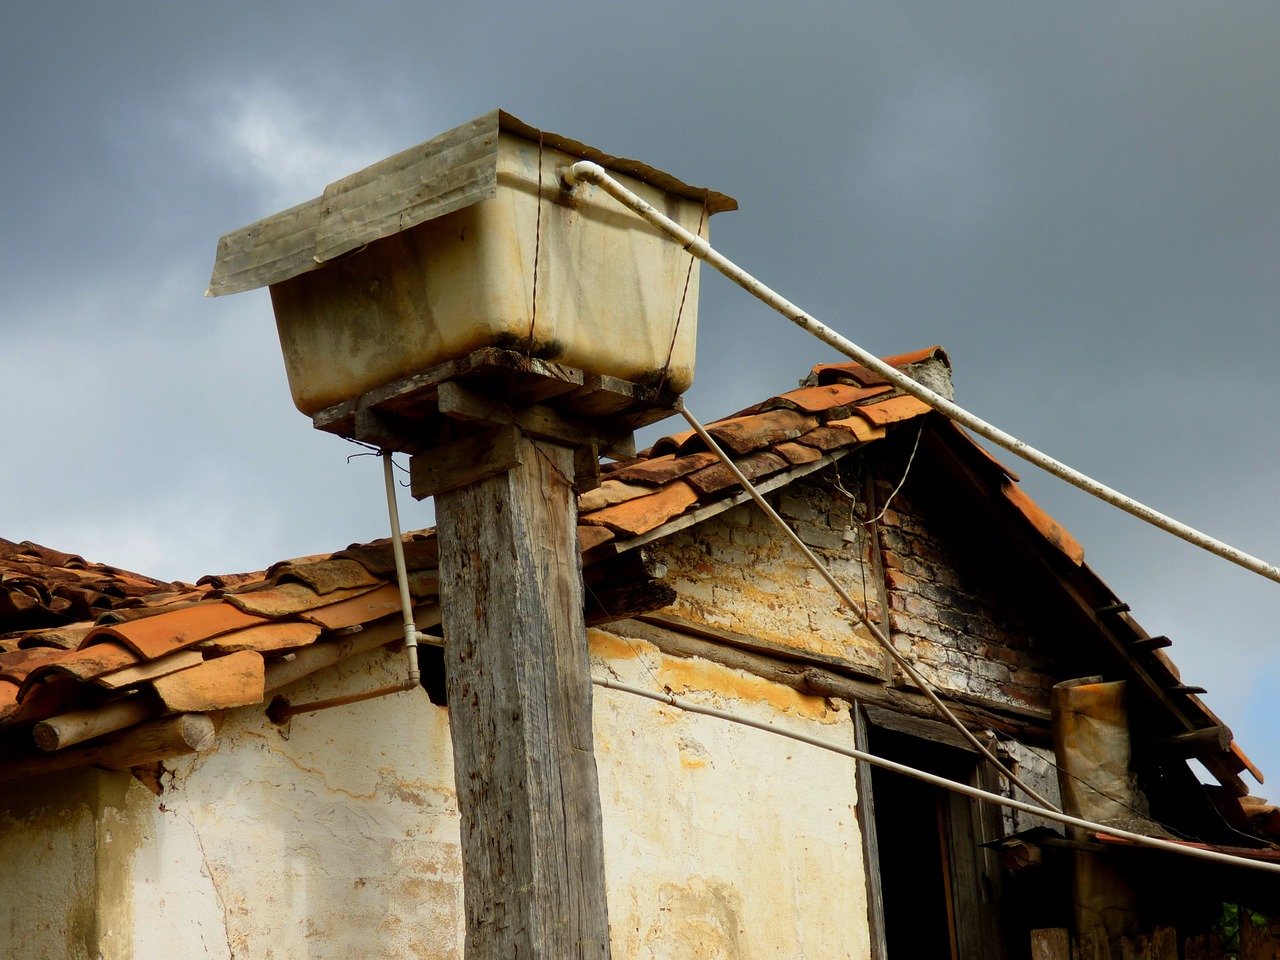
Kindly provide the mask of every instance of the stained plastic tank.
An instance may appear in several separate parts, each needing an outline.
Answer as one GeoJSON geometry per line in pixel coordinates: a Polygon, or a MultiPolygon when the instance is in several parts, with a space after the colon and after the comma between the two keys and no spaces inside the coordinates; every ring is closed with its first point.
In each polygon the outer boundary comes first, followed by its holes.
{"type": "Polygon", "coordinates": [[[667,390],[681,393],[693,383],[699,267],[690,255],[596,187],[583,184],[570,193],[562,188],[558,171],[583,157],[600,163],[643,198],[688,229],[705,235],[710,214],[737,207],[729,197],[683,183],[640,163],[613,158],[566,138],[538,131],[499,110],[330,185],[321,197],[221,238],[209,294],[214,295],[269,285],[293,400],[308,415],[481,348],[495,346],[638,383],[653,383],[664,375],[667,390]]]}

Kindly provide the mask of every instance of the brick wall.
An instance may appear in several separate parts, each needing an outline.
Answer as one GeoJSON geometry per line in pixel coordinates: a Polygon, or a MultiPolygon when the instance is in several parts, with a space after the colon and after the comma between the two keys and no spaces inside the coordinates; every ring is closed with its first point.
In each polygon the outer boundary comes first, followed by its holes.
{"type": "MultiPolygon", "coordinates": [[[[1051,684],[1065,676],[1059,651],[1070,650],[1069,639],[1056,629],[1043,587],[1027,576],[1010,544],[985,526],[967,498],[961,497],[925,454],[919,451],[903,486],[884,515],[880,528],[893,638],[898,650],[913,659],[923,674],[945,688],[994,701],[1048,709],[1051,684]]],[[[885,443],[880,456],[872,460],[877,503],[883,504],[902,479],[914,434],[885,443]]]]}
{"type": "MultiPolygon", "coordinates": [[[[942,688],[1000,703],[1047,708],[1051,684],[1066,674],[1056,667],[1047,651],[1069,649],[1067,637],[1055,636],[1051,618],[1035,615],[1045,608],[1042,588],[1027,580],[1004,542],[996,542],[921,451],[904,485],[879,525],[891,631],[896,648],[942,688]]],[[[872,672],[885,670],[885,654],[818,575],[753,504],[748,503],[650,545],[649,553],[667,567],[667,578],[680,597],[669,612],[697,622],[847,660],[872,672]]],[[[865,599],[870,616],[883,626],[870,554],[871,536],[861,521],[869,516],[864,495],[865,470],[871,470],[877,504],[882,504],[902,477],[914,432],[901,430],[899,437],[891,437],[770,495],[768,499],[858,601],[865,599]]]]}

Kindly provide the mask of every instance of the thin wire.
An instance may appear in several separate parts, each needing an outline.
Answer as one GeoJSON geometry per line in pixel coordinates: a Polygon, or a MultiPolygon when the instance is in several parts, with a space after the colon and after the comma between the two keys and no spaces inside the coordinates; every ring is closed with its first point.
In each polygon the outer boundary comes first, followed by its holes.
{"type": "Polygon", "coordinates": [[[535,342],[534,338],[537,315],[537,298],[538,274],[540,251],[540,229],[542,213],[542,199],[543,195],[542,176],[543,152],[543,133],[539,130],[538,147],[538,175],[535,238],[535,246],[533,270],[531,317],[530,330],[526,353],[526,359],[531,358],[535,342]]]}
{"type": "Polygon", "coordinates": [[[1054,805],[1028,786],[1001,762],[955,715],[943,702],[925,678],[898,652],[889,639],[837,581],[826,566],[777,513],[719,446],[703,426],[686,408],[682,399],[676,399],[676,409],[770,519],[801,552],[850,610],[889,654],[895,662],[947,720],[972,746],[1012,783],[1042,806],[1057,809],[1054,805]]]}
{"type": "Polygon", "coordinates": [[[1272,581],[1280,582],[1280,567],[1264,561],[1178,521],[1066,465],[987,422],[934,391],[918,383],[817,320],[713,249],[707,241],[694,235],[623,186],[596,163],[583,160],[561,171],[561,180],[571,188],[582,180],[594,183],[690,252],[806,331],[880,375],[893,384],[958,423],[1089,494],[1175,536],[1272,581]]]}
{"type": "Polygon", "coordinates": [[[727,721],[803,743],[873,765],[960,794],[1089,831],[1114,837],[1140,845],[1199,859],[1280,874],[1280,863],[1262,861],[1144,835],[1069,815],[1048,804],[1040,807],[951,780],[862,751],[719,709],[679,698],[668,692],[662,694],[593,674],[592,681],[596,685],[667,704],[678,709],[727,721]]]}
{"type": "MultiPolygon", "coordinates": [[[[1126,809],[1138,817],[1149,820],[1183,839],[1193,839],[1189,835],[1166,823],[1156,820],[1124,799],[1110,794],[1076,774],[1059,766],[1054,759],[1035,753],[1033,755],[1053,769],[1058,774],[1067,777],[1087,787],[1099,795],[1126,809]]],[[[921,436],[918,432],[916,442],[901,481],[886,502],[885,508],[872,521],[856,521],[868,529],[881,520],[887,511],[889,503],[904,485],[921,436]]],[[[838,465],[833,465],[832,472],[834,476],[831,482],[836,491],[850,501],[851,526],[855,518],[853,506],[858,500],[843,484],[840,478],[838,465]]],[[[984,724],[984,729],[989,735],[1030,750],[1027,746],[1011,734],[998,732],[984,724]]],[[[865,609],[868,605],[865,564],[859,564],[862,571],[862,601],[865,609]]]]}
{"type": "Polygon", "coordinates": [[[860,521],[865,527],[879,522],[886,514],[893,500],[904,486],[911,469],[925,425],[923,418],[901,479],[897,485],[887,498],[881,511],[877,516],[867,521],[860,521]]]}
{"type": "MultiPolygon", "coordinates": [[[[657,389],[660,394],[666,382],[686,301],[694,266],[697,261],[696,257],[690,256],[682,295],[666,358],[657,389]]],[[[704,193],[703,204],[697,234],[701,236],[707,215],[709,194],[704,193]]]]}

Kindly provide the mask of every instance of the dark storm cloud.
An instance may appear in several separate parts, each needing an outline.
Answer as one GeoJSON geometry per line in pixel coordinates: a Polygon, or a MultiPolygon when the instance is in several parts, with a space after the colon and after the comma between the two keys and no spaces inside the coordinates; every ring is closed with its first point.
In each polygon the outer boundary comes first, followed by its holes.
{"type": "MultiPolygon", "coordinates": [[[[1280,554],[1271,493],[1279,465],[1269,433],[1280,295],[1279,65],[1280,13],[1272,7],[1187,3],[1049,6],[998,4],[374,4],[255,4],[26,4],[9,11],[0,44],[0,120],[6,137],[0,272],[9,454],[0,475],[0,531],[169,578],[253,567],[383,534],[377,468],[291,410],[264,292],[202,301],[218,235],[318,193],[328,181],[494,108],[737,196],[743,209],[714,219],[711,238],[727,255],[863,346],[887,354],[941,342],[952,354],[959,400],[986,418],[1155,506],[1274,561],[1280,554]]],[[[1021,465],[1027,489],[1084,541],[1090,562],[1154,631],[1169,633],[1188,679],[1211,687],[1210,704],[1248,703],[1246,746],[1280,769],[1256,677],[1278,675],[1270,626],[1280,615],[1277,587],[1179,544],[1021,465]]],[[[787,387],[832,352],[704,270],[697,382],[688,402],[705,420],[787,387]]],[[[429,508],[405,505],[407,523],[430,523],[429,508]]]]}

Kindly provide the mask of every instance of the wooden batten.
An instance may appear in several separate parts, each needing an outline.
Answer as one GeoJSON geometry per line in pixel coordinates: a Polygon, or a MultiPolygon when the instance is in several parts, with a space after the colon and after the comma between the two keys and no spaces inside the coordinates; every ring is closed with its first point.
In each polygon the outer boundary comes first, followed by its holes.
{"type": "Polygon", "coordinates": [[[162,761],[176,756],[208,750],[214,744],[215,728],[213,720],[205,714],[181,714],[133,727],[107,736],[92,746],[66,750],[51,755],[14,757],[0,764],[0,781],[7,781],[85,766],[97,766],[111,770],[121,770],[162,761]]]}
{"type": "Polygon", "coordinates": [[[135,695],[109,703],[102,707],[66,713],[41,721],[35,725],[33,733],[36,744],[43,750],[51,752],[61,750],[82,742],[136,725],[157,714],[161,709],[153,698],[135,695]]]}

